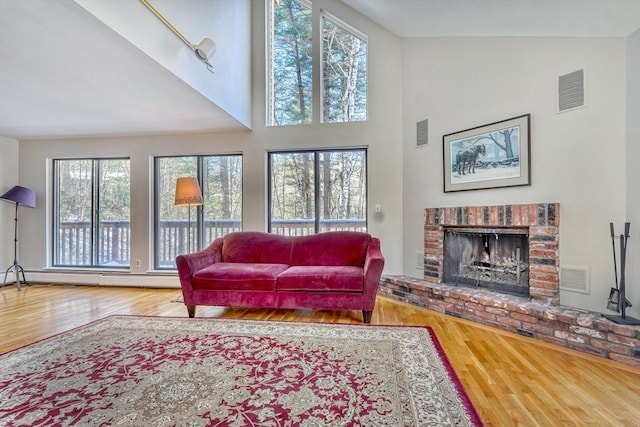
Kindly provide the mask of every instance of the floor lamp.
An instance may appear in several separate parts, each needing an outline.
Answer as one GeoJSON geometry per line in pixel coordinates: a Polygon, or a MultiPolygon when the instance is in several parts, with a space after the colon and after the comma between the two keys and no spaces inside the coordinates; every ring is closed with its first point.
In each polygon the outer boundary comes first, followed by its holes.
{"type": "Polygon", "coordinates": [[[21,272],[23,281],[26,285],[24,270],[18,261],[18,209],[19,205],[35,208],[36,202],[35,191],[28,188],[16,185],[2,195],[1,194],[0,199],[4,200],[8,202],[15,203],[15,214],[14,237],[14,263],[6,269],[2,287],[6,284],[7,276],[10,270],[14,269],[16,287],[19,292],[21,290],[21,286],[19,274],[21,272]]]}
{"type": "Polygon", "coordinates": [[[176,185],[174,206],[188,206],[188,219],[187,242],[187,253],[191,251],[190,241],[191,231],[191,206],[198,206],[203,205],[203,199],[199,184],[196,178],[190,177],[180,177],[182,178],[177,178],[176,185]]]}

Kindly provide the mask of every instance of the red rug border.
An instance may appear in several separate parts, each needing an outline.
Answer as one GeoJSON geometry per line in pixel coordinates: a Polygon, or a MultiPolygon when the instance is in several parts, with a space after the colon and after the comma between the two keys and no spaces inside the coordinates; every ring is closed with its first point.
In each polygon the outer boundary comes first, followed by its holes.
{"type": "Polygon", "coordinates": [[[366,328],[372,327],[413,328],[426,329],[447,372],[449,378],[454,385],[456,390],[462,401],[464,407],[470,417],[472,423],[479,427],[484,426],[478,412],[473,404],[439,340],[435,332],[431,326],[427,325],[397,325],[375,324],[336,323],[324,322],[312,322],[292,321],[253,319],[231,318],[205,317],[190,318],[175,316],[134,315],[129,314],[111,314],[103,317],[52,335],[18,347],[0,354],[1,357],[22,349],[50,340],[67,333],[84,328],[108,319],[114,317],[146,318],[159,319],[181,319],[193,321],[202,321],[209,320],[224,321],[228,322],[233,321],[242,321],[263,322],[296,324],[309,325],[320,324],[320,325],[361,327],[366,328]]]}
{"type": "Polygon", "coordinates": [[[458,393],[463,401],[464,406],[470,416],[473,423],[478,426],[485,426],[481,419],[478,412],[473,404],[456,372],[451,363],[435,332],[431,326],[425,326],[428,331],[448,374],[450,379],[454,384],[458,393]]]}

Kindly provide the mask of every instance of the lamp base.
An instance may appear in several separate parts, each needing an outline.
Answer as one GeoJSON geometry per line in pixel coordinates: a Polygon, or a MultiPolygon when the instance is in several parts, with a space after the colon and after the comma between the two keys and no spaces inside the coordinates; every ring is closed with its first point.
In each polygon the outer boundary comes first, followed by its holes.
{"type": "Polygon", "coordinates": [[[628,325],[640,325],[640,320],[636,319],[632,317],[628,316],[623,317],[619,315],[607,315],[603,314],[602,316],[613,322],[617,324],[628,325]]]}
{"type": "Polygon", "coordinates": [[[22,281],[24,284],[28,284],[26,280],[23,267],[16,263],[13,264],[6,269],[4,278],[2,286],[0,288],[4,287],[6,283],[9,271],[13,269],[15,274],[15,283],[18,291],[21,291],[20,273],[22,273],[22,281]]]}

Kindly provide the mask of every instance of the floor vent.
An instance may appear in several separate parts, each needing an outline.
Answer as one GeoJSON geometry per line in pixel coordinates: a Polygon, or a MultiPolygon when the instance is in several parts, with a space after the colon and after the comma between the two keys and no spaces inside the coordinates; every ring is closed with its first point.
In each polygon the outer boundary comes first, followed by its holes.
{"type": "Polygon", "coordinates": [[[424,271],[424,252],[420,251],[416,251],[416,268],[419,270],[424,271]]]}
{"type": "Polygon", "coordinates": [[[564,112],[585,106],[584,75],[584,71],[582,69],[568,74],[562,75],[558,77],[558,112],[564,112]]]}
{"type": "Polygon", "coordinates": [[[524,336],[531,338],[536,338],[535,335],[535,333],[530,331],[518,328],[517,331],[518,334],[524,336]]]}
{"type": "Polygon", "coordinates": [[[590,292],[590,280],[589,269],[585,267],[565,266],[560,268],[560,289],[575,292],[589,294],[590,292]]]}
{"type": "Polygon", "coordinates": [[[449,315],[458,318],[462,318],[462,315],[460,313],[452,311],[446,309],[444,310],[445,314],[445,315],[449,315]]]}

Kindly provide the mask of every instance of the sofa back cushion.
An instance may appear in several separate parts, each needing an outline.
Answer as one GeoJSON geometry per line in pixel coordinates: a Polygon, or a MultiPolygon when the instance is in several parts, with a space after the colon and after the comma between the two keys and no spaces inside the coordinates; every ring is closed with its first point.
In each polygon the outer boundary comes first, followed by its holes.
{"type": "Polygon", "coordinates": [[[313,235],[297,237],[293,238],[292,245],[291,260],[290,265],[295,266],[309,265],[316,266],[352,266],[363,267],[367,248],[371,237],[368,233],[344,231],[337,231],[335,232],[326,232],[313,235]]]}
{"type": "Polygon", "coordinates": [[[289,237],[261,232],[236,232],[228,234],[224,237],[224,241],[222,249],[222,262],[245,263],[257,263],[286,264],[290,264],[291,245],[291,241],[289,237]]]}

